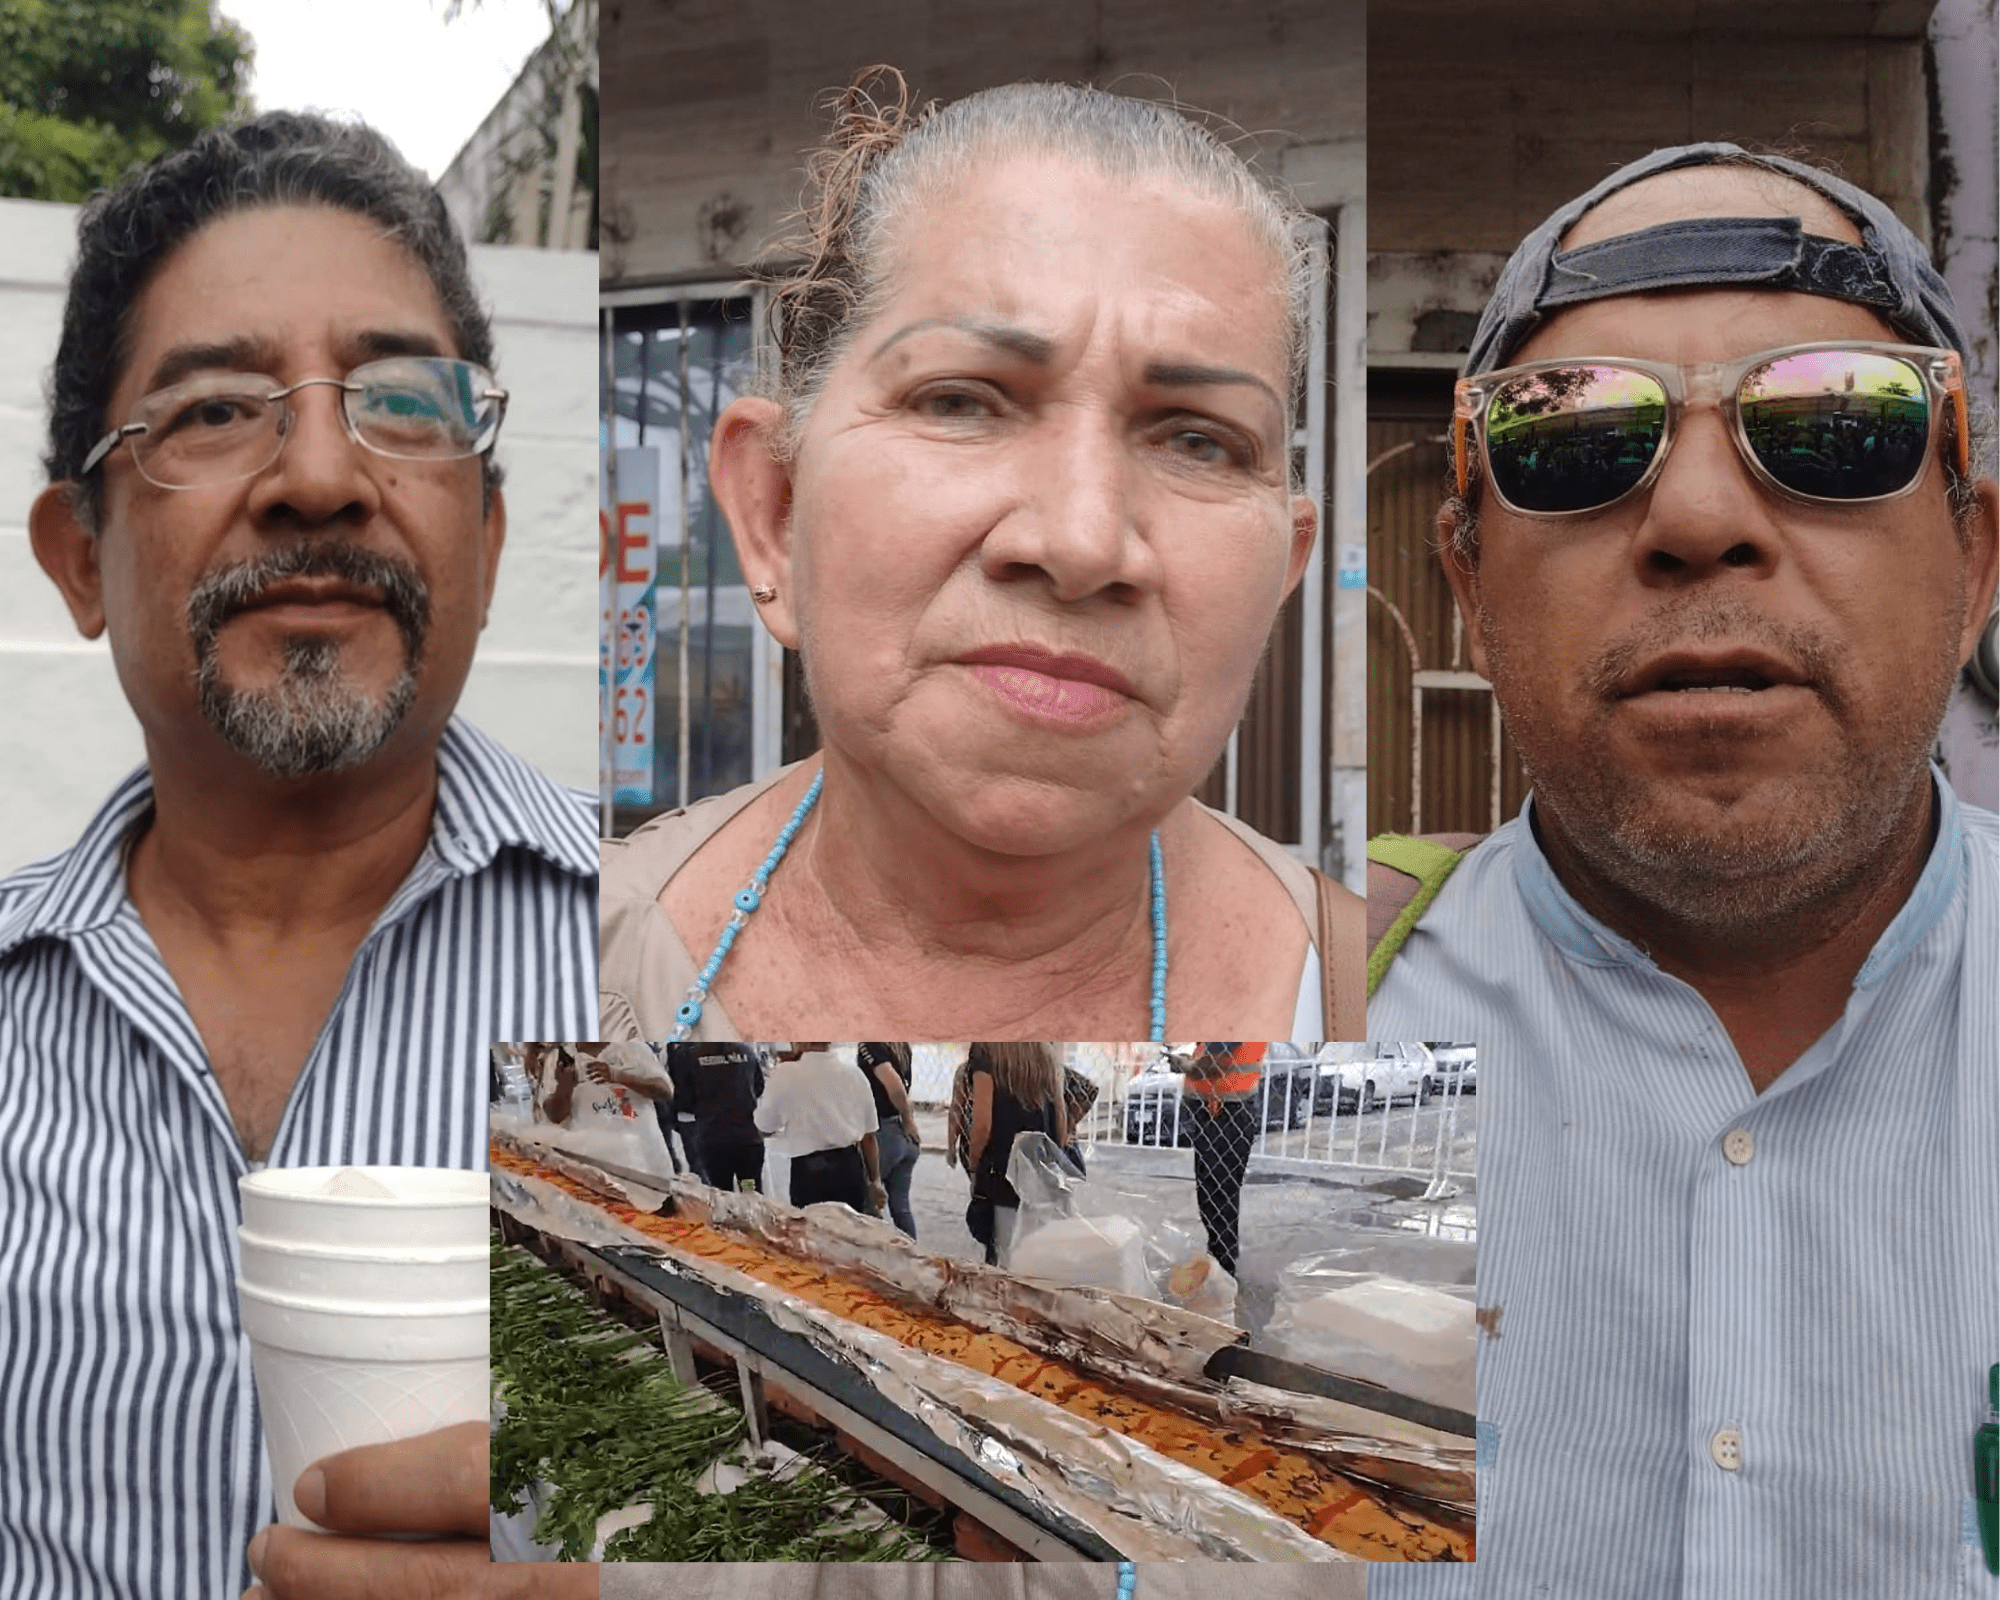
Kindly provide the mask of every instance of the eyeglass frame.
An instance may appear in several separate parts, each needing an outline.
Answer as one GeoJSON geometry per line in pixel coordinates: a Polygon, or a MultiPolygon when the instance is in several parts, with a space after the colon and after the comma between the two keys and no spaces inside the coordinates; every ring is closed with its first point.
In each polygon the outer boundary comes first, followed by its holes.
{"type": "MultiPolygon", "coordinates": [[[[260,397],[266,405],[284,401],[275,432],[277,444],[271,455],[255,467],[232,477],[211,479],[197,484],[164,484],[153,478],[134,454],[134,466],[148,482],[173,492],[210,488],[245,481],[264,471],[280,458],[291,433],[294,410],[288,403],[291,396],[308,387],[323,386],[336,387],[344,397],[338,411],[352,443],[386,459],[424,461],[466,460],[489,454],[494,449],[510,396],[509,391],[495,387],[493,373],[481,364],[456,357],[386,356],[352,367],[344,377],[311,377],[260,397]],[[401,456],[363,439],[345,403],[345,395],[363,392],[368,385],[354,383],[354,375],[372,367],[409,359],[425,360],[440,359],[456,362],[483,378],[488,387],[477,391],[476,400],[496,402],[498,409],[490,435],[480,446],[460,456],[401,456]]],[[[88,476],[124,441],[150,433],[150,424],[134,420],[109,431],[92,447],[78,471],[78,480],[88,476]]],[[[141,404],[181,385],[171,385],[141,397],[141,404]]]]}
{"type": "Polygon", "coordinates": [[[1554,520],[1602,514],[1653,485],[1673,443],[1681,413],[1689,406],[1690,377],[1713,392],[1716,409],[1728,411],[1728,430],[1735,449],[1756,480],[1781,497],[1812,506],[1872,505],[1906,496],[1922,483],[1936,449],[1943,399],[1951,402],[1960,479],[1970,476],[1970,450],[1962,359],[1957,350],[1880,341],[1834,340],[1779,346],[1722,362],[1672,363],[1629,357],[1574,356],[1526,363],[1460,378],[1455,385],[1452,436],[1457,487],[1461,499],[1469,493],[1467,431],[1476,431],[1482,471],[1501,507],[1517,516],[1554,520]],[[1886,494],[1852,498],[1809,495],[1786,486],[1771,473],[1750,444],[1743,420],[1742,384],[1752,370],[1790,356],[1824,351],[1849,351],[1892,356],[1906,361],[1923,379],[1928,400],[1927,434],[1922,460],[1907,484],[1886,494]],[[1486,422],[1493,398],[1507,383],[1539,372],[1595,366],[1642,373],[1660,382],[1667,402],[1662,432],[1645,471],[1631,486],[1600,505],[1549,512],[1518,507],[1502,491],[1492,468],[1486,422]]]}

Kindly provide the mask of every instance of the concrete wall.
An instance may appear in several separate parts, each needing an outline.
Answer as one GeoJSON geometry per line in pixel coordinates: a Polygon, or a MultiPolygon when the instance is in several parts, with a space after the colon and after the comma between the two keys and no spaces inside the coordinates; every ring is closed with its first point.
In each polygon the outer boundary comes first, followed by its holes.
{"type": "Polygon", "coordinates": [[[1861,4],[1843,0],[1776,0],[1751,7],[1702,1],[1556,0],[1530,8],[1451,0],[1372,7],[1369,88],[1371,361],[1449,348],[1450,312],[1476,315],[1502,259],[1548,211],[1624,162],[1661,145],[1717,138],[1805,151],[1888,201],[1921,238],[1930,235],[1928,115],[1924,34],[1931,7],[1924,3],[1861,4]]]}
{"type": "Polygon", "coordinates": [[[1273,0],[1263,4],[1107,1],[1086,8],[1063,0],[973,6],[948,0],[854,0],[837,6],[768,0],[626,0],[602,13],[601,54],[605,140],[601,171],[601,245],[606,285],[726,276],[757,255],[799,198],[798,157],[824,130],[815,102],[873,62],[895,63],[923,96],[950,100],[984,85],[1030,78],[1085,81],[1149,96],[1171,91],[1189,104],[1227,118],[1256,136],[1243,148],[1287,180],[1310,209],[1331,209],[1363,193],[1366,98],[1362,0],[1273,0]]]}
{"type": "MultiPolygon", "coordinates": [[[[596,787],[595,256],[479,248],[473,267],[495,316],[500,381],[513,394],[499,450],[508,472],[509,536],[491,619],[461,707],[474,722],[564,782],[596,787]]],[[[44,427],[42,388],[56,345],[76,214],[72,207],[0,200],[0,346],[10,357],[0,368],[0,762],[0,872],[67,845],[116,780],[142,758],[139,731],[118,686],[107,646],[80,639],[55,589],[36,565],[26,536],[26,510],[43,483],[38,463],[44,427]]]]}

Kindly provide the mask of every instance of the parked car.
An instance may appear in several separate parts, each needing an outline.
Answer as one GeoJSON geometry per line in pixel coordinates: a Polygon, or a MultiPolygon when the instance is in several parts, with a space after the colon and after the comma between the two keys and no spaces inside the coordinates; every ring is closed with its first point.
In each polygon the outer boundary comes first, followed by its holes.
{"type": "Polygon", "coordinates": [[[1427,1047],[1419,1043],[1373,1042],[1365,1044],[1327,1044],[1320,1051],[1321,1072],[1335,1074],[1338,1110],[1366,1112],[1402,1099],[1421,1105],[1428,1102],[1437,1083],[1432,1055],[1427,1047]]]}
{"type": "Polygon", "coordinates": [[[1446,1092],[1451,1082],[1456,1079],[1458,1093],[1467,1094],[1476,1093],[1476,1045],[1460,1043],[1436,1043],[1429,1046],[1434,1059],[1434,1068],[1430,1076],[1430,1094],[1446,1092]]]}
{"type": "MultiPolygon", "coordinates": [[[[1337,1078],[1324,1076],[1319,1062],[1291,1043],[1273,1043],[1268,1047],[1259,1099],[1263,1128],[1302,1127],[1315,1106],[1330,1110],[1335,1100],[1337,1078]]],[[[1191,1123],[1181,1105],[1184,1088],[1181,1057],[1170,1055],[1129,1082],[1122,1107],[1127,1144],[1191,1144],[1191,1123]]]]}

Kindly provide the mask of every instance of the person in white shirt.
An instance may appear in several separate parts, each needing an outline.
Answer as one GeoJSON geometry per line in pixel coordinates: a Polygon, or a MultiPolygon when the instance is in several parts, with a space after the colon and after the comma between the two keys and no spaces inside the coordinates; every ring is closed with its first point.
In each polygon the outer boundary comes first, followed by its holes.
{"type": "Polygon", "coordinates": [[[860,1212],[880,1213],[886,1198],[880,1179],[874,1100],[860,1069],[831,1054],[828,1043],[802,1043],[772,1073],[753,1116],[758,1130],[779,1140],[791,1156],[789,1200],[798,1207],[826,1200],[845,1204],[860,1212]]]}

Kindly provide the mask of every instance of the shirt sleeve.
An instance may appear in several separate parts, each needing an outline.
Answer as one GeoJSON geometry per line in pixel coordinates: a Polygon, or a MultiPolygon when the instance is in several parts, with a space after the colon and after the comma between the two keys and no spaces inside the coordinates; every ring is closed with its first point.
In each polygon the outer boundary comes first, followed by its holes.
{"type": "Polygon", "coordinates": [[[768,1080],[753,1111],[753,1122],[759,1131],[766,1134],[776,1134],[784,1125],[784,1088],[786,1075],[778,1072],[768,1080]]]}

